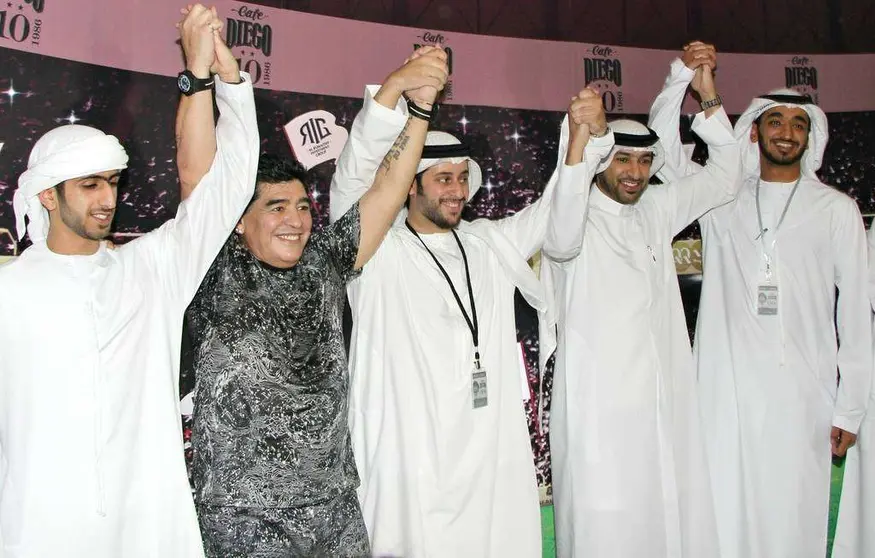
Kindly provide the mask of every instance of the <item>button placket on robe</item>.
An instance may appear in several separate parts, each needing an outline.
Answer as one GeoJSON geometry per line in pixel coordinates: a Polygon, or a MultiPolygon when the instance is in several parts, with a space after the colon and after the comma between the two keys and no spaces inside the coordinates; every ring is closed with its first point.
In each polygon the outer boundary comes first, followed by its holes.
{"type": "Polygon", "coordinates": [[[97,326],[98,320],[95,311],[95,302],[94,275],[96,271],[94,263],[91,259],[85,260],[74,260],[70,258],[71,271],[75,278],[79,289],[81,290],[84,309],[83,315],[86,316],[88,333],[94,349],[91,353],[95,355],[94,360],[91,364],[92,374],[92,402],[90,410],[93,414],[93,445],[94,469],[96,488],[96,510],[99,515],[106,516],[105,480],[101,464],[102,457],[103,423],[103,414],[105,410],[104,383],[101,377],[100,354],[100,345],[97,326]]]}

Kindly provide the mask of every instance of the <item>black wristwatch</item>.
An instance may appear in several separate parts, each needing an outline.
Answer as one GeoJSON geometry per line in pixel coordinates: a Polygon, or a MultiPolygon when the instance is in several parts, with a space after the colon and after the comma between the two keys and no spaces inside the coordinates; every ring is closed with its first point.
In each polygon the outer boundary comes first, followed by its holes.
{"type": "Polygon", "coordinates": [[[190,70],[184,70],[183,72],[179,73],[177,82],[180,92],[186,96],[190,96],[198,92],[206,90],[213,89],[214,85],[214,78],[211,76],[205,79],[197,78],[190,70]]]}

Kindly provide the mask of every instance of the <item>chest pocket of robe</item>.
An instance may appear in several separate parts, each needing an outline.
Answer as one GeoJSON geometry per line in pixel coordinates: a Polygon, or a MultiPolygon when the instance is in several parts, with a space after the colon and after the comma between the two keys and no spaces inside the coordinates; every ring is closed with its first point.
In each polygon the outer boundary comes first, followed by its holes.
{"type": "Polygon", "coordinates": [[[138,312],[145,311],[144,304],[145,297],[138,280],[132,277],[126,277],[124,273],[110,272],[93,283],[95,287],[92,297],[92,311],[95,323],[99,351],[105,349],[120,332],[128,325],[138,312]]]}

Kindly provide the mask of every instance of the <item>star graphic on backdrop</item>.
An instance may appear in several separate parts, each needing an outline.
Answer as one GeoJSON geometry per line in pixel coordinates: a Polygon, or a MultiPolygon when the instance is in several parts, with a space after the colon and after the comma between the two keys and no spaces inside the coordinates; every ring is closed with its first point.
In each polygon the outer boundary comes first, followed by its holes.
{"type": "Polygon", "coordinates": [[[10,8],[14,5],[10,2],[8,2],[7,5],[7,7],[11,7],[10,8]]]}
{"type": "Polygon", "coordinates": [[[467,125],[472,122],[471,121],[467,119],[465,115],[463,115],[461,119],[457,122],[462,126],[463,130],[463,134],[467,134],[467,125]]]}
{"type": "Polygon", "coordinates": [[[487,178],[485,184],[484,182],[483,186],[487,191],[487,192],[491,193],[492,189],[496,188],[497,186],[496,184],[492,183],[490,178],[487,178]]]}
{"type": "Polygon", "coordinates": [[[77,122],[83,120],[79,118],[78,118],[72,110],[71,110],[70,114],[65,118],[61,119],[64,120],[70,124],[74,124],[77,122]]]}
{"type": "Polygon", "coordinates": [[[519,140],[525,137],[526,136],[521,135],[517,129],[515,129],[513,134],[509,135],[511,136],[506,136],[505,140],[506,139],[511,139],[515,142],[517,149],[519,144],[519,140]]]}
{"type": "Polygon", "coordinates": [[[20,92],[15,90],[13,85],[13,81],[10,79],[10,85],[8,89],[4,91],[0,91],[0,94],[8,95],[10,105],[14,103],[15,96],[21,94],[20,92]]]}
{"type": "Polygon", "coordinates": [[[18,6],[18,10],[21,11],[25,8],[22,7],[24,6],[20,4],[18,6]]]}
{"type": "Polygon", "coordinates": [[[312,198],[314,202],[320,197],[320,193],[316,190],[314,189],[312,192],[312,198]]]}

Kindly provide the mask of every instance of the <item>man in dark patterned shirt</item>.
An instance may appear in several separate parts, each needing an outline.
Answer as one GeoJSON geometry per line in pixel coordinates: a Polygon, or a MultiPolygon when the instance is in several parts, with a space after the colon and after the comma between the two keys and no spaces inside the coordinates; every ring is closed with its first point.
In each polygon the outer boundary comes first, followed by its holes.
{"type": "MultiPolygon", "coordinates": [[[[215,557],[368,556],[368,539],[355,491],[359,481],[352,455],[347,420],[347,367],[341,327],[345,285],[372,256],[404,202],[418,162],[427,131],[430,106],[447,77],[446,55],[441,49],[425,48],[388,77],[377,100],[392,108],[403,92],[416,105],[376,176],[370,193],[333,225],[311,235],[312,220],[304,170],[296,162],[264,154],[259,163],[255,196],[210,270],[188,312],[196,383],[193,433],[195,493],[206,554],[215,557]]],[[[183,194],[203,169],[198,160],[209,155],[209,146],[179,146],[190,157],[179,161],[183,194]]]]}

